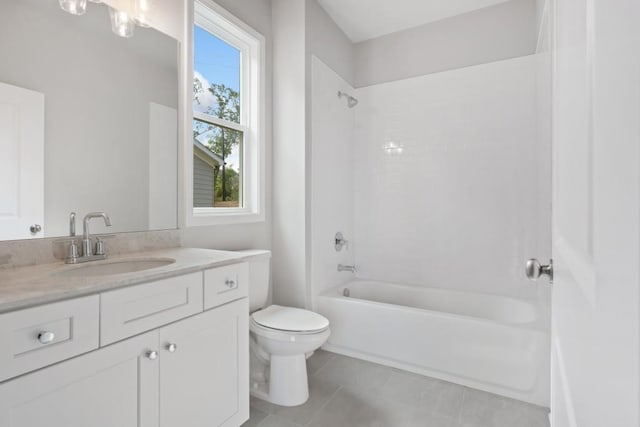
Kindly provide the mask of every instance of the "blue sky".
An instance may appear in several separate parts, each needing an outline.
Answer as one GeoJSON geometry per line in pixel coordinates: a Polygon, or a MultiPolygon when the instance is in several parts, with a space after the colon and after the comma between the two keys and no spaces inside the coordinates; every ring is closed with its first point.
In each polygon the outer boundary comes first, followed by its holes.
{"type": "MultiPolygon", "coordinates": [[[[194,72],[200,74],[210,83],[221,83],[239,92],[240,86],[240,51],[233,47],[196,25],[194,31],[194,72]]],[[[228,166],[238,171],[240,165],[239,152],[239,147],[234,147],[229,156],[225,159],[228,166]]],[[[206,133],[197,139],[204,142],[207,138],[206,133]]],[[[205,105],[211,105],[212,99],[207,102],[203,99],[205,105]]]]}
{"type": "Polygon", "coordinates": [[[239,51],[196,25],[194,32],[195,45],[194,56],[195,70],[204,76],[209,82],[216,83],[222,83],[239,92],[240,80],[239,61],[240,55],[239,51]]]}

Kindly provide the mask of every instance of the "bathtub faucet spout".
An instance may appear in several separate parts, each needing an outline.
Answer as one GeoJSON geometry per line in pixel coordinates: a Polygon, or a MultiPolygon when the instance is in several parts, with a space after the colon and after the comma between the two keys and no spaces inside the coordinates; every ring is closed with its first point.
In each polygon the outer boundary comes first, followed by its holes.
{"type": "Polygon", "coordinates": [[[357,271],[356,266],[354,265],[348,265],[338,264],[337,268],[338,272],[348,271],[354,273],[357,271]]]}

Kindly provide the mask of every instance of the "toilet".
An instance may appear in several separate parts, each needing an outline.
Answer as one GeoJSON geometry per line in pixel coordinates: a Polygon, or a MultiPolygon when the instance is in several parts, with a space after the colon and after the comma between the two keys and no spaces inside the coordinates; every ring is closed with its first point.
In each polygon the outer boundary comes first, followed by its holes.
{"type": "Polygon", "coordinates": [[[324,344],[330,335],[329,322],[325,317],[308,310],[277,305],[268,305],[270,301],[270,251],[248,251],[253,257],[249,263],[250,341],[251,360],[250,373],[250,389],[253,396],[277,405],[286,406],[296,406],[305,403],[309,396],[306,366],[306,359],[317,349],[324,344]]]}

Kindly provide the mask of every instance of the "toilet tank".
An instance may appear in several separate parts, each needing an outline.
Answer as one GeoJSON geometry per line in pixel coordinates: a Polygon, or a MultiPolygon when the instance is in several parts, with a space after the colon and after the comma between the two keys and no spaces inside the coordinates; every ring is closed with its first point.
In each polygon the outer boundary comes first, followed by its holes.
{"type": "Polygon", "coordinates": [[[270,303],[271,298],[270,275],[270,266],[271,252],[267,250],[245,250],[241,252],[245,255],[252,256],[251,260],[248,261],[249,265],[249,297],[250,313],[265,307],[270,303]]]}

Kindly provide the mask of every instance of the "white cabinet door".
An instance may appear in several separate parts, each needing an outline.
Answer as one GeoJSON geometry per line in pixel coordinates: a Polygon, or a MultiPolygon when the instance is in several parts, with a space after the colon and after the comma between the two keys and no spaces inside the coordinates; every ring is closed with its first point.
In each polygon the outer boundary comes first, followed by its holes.
{"type": "Polygon", "coordinates": [[[44,137],[45,107],[43,94],[0,82],[0,235],[3,240],[43,237],[44,233],[44,137]],[[39,224],[42,230],[32,233],[29,227],[39,224]]]}
{"type": "Polygon", "coordinates": [[[193,427],[239,426],[249,418],[249,363],[248,300],[244,298],[160,329],[160,427],[188,426],[193,427]]]}
{"type": "Polygon", "coordinates": [[[551,0],[554,24],[553,63],[554,121],[553,218],[553,253],[555,272],[552,301],[551,421],[553,427],[638,427],[639,357],[640,188],[640,78],[640,3],[636,0],[551,0]]]}
{"type": "Polygon", "coordinates": [[[151,360],[145,357],[146,351],[157,350],[158,332],[154,331],[93,352],[7,382],[0,385],[0,427],[156,427],[158,423],[158,360],[151,360]]]}

